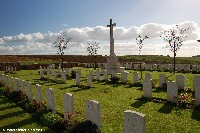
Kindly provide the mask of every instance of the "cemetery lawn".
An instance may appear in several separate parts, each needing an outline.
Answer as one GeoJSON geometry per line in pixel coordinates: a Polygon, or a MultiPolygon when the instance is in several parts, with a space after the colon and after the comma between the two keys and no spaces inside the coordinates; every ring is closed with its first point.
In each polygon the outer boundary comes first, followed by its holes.
{"type": "MultiPolygon", "coordinates": [[[[47,133],[55,133],[52,130],[36,122],[32,119],[31,115],[27,113],[21,108],[17,106],[14,102],[9,100],[4,96],[1,93],[0,96],[0,131],[3,132],[3,128],[6,132],[8,128],[9,129],[24,129],[28,130],[29,128],[29,132],[35,132],[30,130],[36,129],[40,129],[40,131],[43,131],[47,133]]],[[[19,133],[21,132],[20,130],[19,133]]]]}
{"type": "MultiPolygon", "coordinates": [[[[147,133],[167,133],[165,132],[174,133],[200,133],[200,110],[186,109],[181,109],[174,106],[170,104],[165,104],[138,100],[143,94],[142,87],[135,87],[132,85],[133,75],[133,70],[127,70],[132,73],[130,73],[128,78],[131,82],[128,84],[119,84],[105,83],[107,82],[93,80],[93,87],[89,89],[82,89],[75,86],[75,79],[68,78],[66,83],[61,83],[61,77],[58,78],[58,83],[51,81],[41,81],[40,79],[39,70],[24,70],[16,72],[18,73],[9,75],[29,82],[32,82],[33,86],[34,96],[35,98],[35,84],[42,84],[43,100],[46,101],[46,88],[53,88],[56,99],[56,106],[57,112],[63,114],[64,110],[64,93],[72,93],[74,97],[74,102],[75,112],[79,112],[77,119],[81,120],[85,120],[86,116],[86,100],[95,100],[101,103],[102,117],[102,122],[103,126],[102,129],[104,133],[122,133],[124,124],[124,110],[130,110],[136,111],[146,115],[146,121],[147,133]]],[[[171,73],[165,72],[152,72],[152,77],[155,81],[157,87],[159,83],[159,74],[164,73],[168,76],[170,80],[175,80],[175,76],[171,73]]],[[[154,97],[158,98],[167,99],[167,94],[165,90],[156,89],[154,88],[152,93],[154,97]]],[[[186,76],[186,86],[193,89],[193,79],[195,74],[182,74],[186,76]]],[[[86,68],[82,68],[82,72],[81,85],[87,85],[87,81],[86,76],[89,72],[90,69],[86,68]]],[[[51,75],[51,79],[55,79],[53,75],[51,75]]],[[[143,71],[143,76],[144,78],[145,71],[143,71]]]]}

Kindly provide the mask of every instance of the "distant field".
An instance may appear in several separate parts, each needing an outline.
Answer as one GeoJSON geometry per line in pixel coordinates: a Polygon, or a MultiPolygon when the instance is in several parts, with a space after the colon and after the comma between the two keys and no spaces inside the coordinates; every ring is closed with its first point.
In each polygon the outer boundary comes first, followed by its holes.
{"type": "MultiPolygon", "coordinates": [[[[10,56],[8,55],[0,55],[0,63],[3,62],[20,62],[22,66],[23,65],[28,65],[36,63],[41,64],[59,63],[60,61],[60,56],[58,55],[14,55],[10,56]]],[[[129,55],[125,56],[118,56],[120,62],[136,62],[155,63],[169,63],[173,64],[173,57],[162,56],[156,55],[129,55]]],[[[64,55],[64,61],[66,62],[70,62],[89,63],[94,63],[94,59],[90,56],[84,55],[86,56],[78,55],[64,55]]],[[[179,64],[200,64],[200,57],[176,57],[176,63],[179,64]]],[[[106,56],[98,56],[96,59],[97,62],[102,63],[106,63],[107,59],[106,60],[106,56]]]]}
{"type": "MultiPolygon", "coordinates": [[[[75,86],[75,79],[68,79],[66,84],[57,83],[49,81],[39,81],[40,76],[38,73],[39,70],[22,70],[17,73],[9,76],[17,77],[24,80],[28,82],[29,81],[33,83],[33,89],[35,94],[35,84],[39,84],[42,85],[43,98],[46,102],[46,88],[52,88],[55,90],[56,104],[56,108],[59,113],[63,113],[64,111],[63,105],[64,93],[66,92],[74,94],[75,108],[75,112],[81,112],[81,115],[77,118],[81,120],[86,118],[86,100],[96,100],[100,102],[102,111],[103,133],[123,133],[123,116],[125,110],[132,110],[137,111],[146,115],[147,133],[167,133],[165,132],[174,133],[186,133],[184,132],[193,133],[200,133],[200,110],[184,109],[180,109],[173,106],[160,103],[148,102],[137,100],[137,99],[142,97],[143,93],[142,88],[138,87],[134,87],[131,85],[133,78],[132,74],[129,75],[130,84],[114,84],[98,81],[93,80],[93,88],[89,89],[82,89],[75,86]]],[[[152,77],[156,82],[156,86],[158,86],[158,76],[160,73],[164,73],[168,76],[173,75],[169,78],[172,80],[175,80],[175,76],[170,73],[164,72],[152,72],[152,77]]],[[[153,91],[153,97],[161,98],[166,99],[167,97],[166,91],[161,91],[154,88],[153,91]]],[[[194,74],[184,74],[186,77],[186,86],[192,88],[193,88],[193,82],[194,74]]],[[[81,84],[86,85],[87,83],[86,76],[89,72],[90,69],[86,68],[82,68],[83,74],[81,80],[81,84]]],[[[133,70],[129,70],[129,72],[133,73],[133,70]]],[[[53,79],[53,74],[50,78],[53,79]]],[[[145,73],[143,72],[143,78],[145,73]]],[[[58,80],[61,81],[61,78],[58,80]]]]}

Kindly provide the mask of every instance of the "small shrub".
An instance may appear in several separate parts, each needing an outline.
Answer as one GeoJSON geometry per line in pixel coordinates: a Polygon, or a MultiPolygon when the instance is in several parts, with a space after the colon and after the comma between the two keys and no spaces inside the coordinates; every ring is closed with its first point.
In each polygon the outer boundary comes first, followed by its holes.
{"type": "Polygon", "coordinates": [[[162,89],[167,90],[167,82],[164,82],[162,85],[162,89]]]}
{"type": "Polygon", "coordinates": [[[43,81],[48,81],[50,79],[43,77],[41,77],[40,80],[43,81]]]}
{"type": "Polygon", "coordinates": [[[4,87],[5,86],[3,82],[0,82],[0,87],[4,87]]]}
{"type": "Polygon", "coordinates": [[[55,128],[58,132],[58,130],[61,131],[65,129],[63,118],[62,119],[59,115],[51,113],[52,112],[47,112],[49,113],[44,113],[40,119],[41,123],[45,124],[44,125],[49,127],[50,128],[54,129],[55,131],[55,128]]]}
{"type": "Polygon", "coordinates": [[[177,96],[173,96],[175,97],[173,98],[177,100],[176,104],[178,107],[193,108],[195,104],[195,100],[192,96],[192,93],[188,93],[184,91],[182,92],[177,96]]]}
{"type": "Polygon", "coordinates": [[[120,77],[115,76],[111,76],[111,78],[110,78],[112,83],[118,83],[120,79],[120,77]]]}
{"type": "Polygon", "coordinates": [[[86,122],[79,123],[70,128],[67,128],[69,129],[65,132],[68,133],[100,133],[101,132],[98,128],[96,124],[95,124],[90,121],[84,121],[86,122]]]}
{"type": "Polygon", "coordinates": [[[76,72],[73,68],[70,75],[71,78],[76,78],[76,72]]]}
{"type": "Polygon", "coordinates": [[[133,86],[138,87],[143,87],[143,84],[140,82],[136,82],[138,83],[134,83],[133,86]]]}

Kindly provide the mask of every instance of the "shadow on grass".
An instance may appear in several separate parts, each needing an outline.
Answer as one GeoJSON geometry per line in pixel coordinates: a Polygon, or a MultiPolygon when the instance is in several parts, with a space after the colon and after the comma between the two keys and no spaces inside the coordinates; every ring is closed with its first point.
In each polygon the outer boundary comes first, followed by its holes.
{"type": "Polygon", "coordinates": [[[200,121],[200,104],[198,108],[199,109],[193,109],[193,110],[191,118],[196,120],[200,121]]]}
{"type": "Polygon", "coordinates": [[[96,87],[90,87],[92,88],[86,87],[82,88],[80,88],[70,91],[72,92],[76,92],[88,90],[96,87]]]}
{"type": "Polygon", "coordinates": [[[0,111],[3,111],[8,109],[12,109],[18,107],[16,104],[14,105],[13,105],[2,107],[1,106],[0,111]]]}
{"type": "Polygon", "coordinates": [[[5,100],[3,96],[0,94],[0,104],[2,104],[13,103],[13,102],[9,100],[5,100]]]}
{"type": "Polygon", "coordinates": [[[174,108],[175,107],[171,104],[173,103],[169,103],[167,102],[157,111],[161,113],[167,114],[171,113],[171,112],[174,108]]]}
{"type": "Polygon", "coordinates": [[[19,115],[26,113],[23,111],[16,111],[18,112],[7,113],[9,114],[1,115],[0,118],[1,120],[13,117],[19,115]]]}
{"type": "Polygon", "coordinates": [[[2,132],[4,128],[4,130],[9,129],[17,129],[26,125],[28,125],[35,122],[33,120],[32,118],[29,118],[18,122],[17,122],[7,125],[6,125],[2,127],[0,127],[0,129],[2,132]]]}
{"type": "Polygon", "coordinates": [[[143,101],[137,100],[137,101],[131,104],[130,106],[137,108],[139,108],[148,102],[149,101],[143,101]]]}
{"type": "Polygon", "coordinates": [[[71,86],[66,86],[58,89],[63,90],[70,88],[77,87],[79,86],[76,85],[69,85],[71,86]]]}
{"type": "Polygon", "coordinates": [[[45,86],[49,86],[58,85],[56,83],[53,83],[45,85],[45,86]]]}
{"type": "Polygon", "coordinates": [[[143,87],[138,87],[137,90],[142,91],[143,91],[143,87]]]}
{"type": "Polygon", "coordinates": [[[168,91],[164,89],[159,87],[157,87],[152,91],[155,93],[166,92],[168,91]]]}

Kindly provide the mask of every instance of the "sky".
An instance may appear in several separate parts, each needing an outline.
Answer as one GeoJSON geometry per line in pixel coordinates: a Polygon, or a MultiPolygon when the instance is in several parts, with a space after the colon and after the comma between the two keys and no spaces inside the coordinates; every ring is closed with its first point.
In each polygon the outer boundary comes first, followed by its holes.
{"type": "Polygon", "coordinates": [[[143,36],[148,36],[149,38],[143,41],[143,45],[140,55],[168,55],[173,56],[173,53],[169,49],[166,42],[161,37],[164,31],[171,29],[177,24],[182,28],[191,28],[186,33],[187,37],[178,51],[176,56],[183,57],[188,57],[198,55],[200,55],[200,43],[196,41],[200,38],[200,21],[199,17],[200,9],[200,0],[118,0],[41,0],[0,0],[0,55],[19,55],[57,54],[57,50],[54,43],[61,33],[66,32],[66,37],[72,38],[68,44],[68,48],[64,51],[66,55],[88,55],[87,48],[87,42],[91,43],[95,41],[99,43],[100,48],[97,53],[101,55],[109,55],[109,29],[107,26],[111,18],[116,25],[114,28],[115,50],[116,55],[139,55],[139,47],[135,38],[139,35],[143,36]]]}

